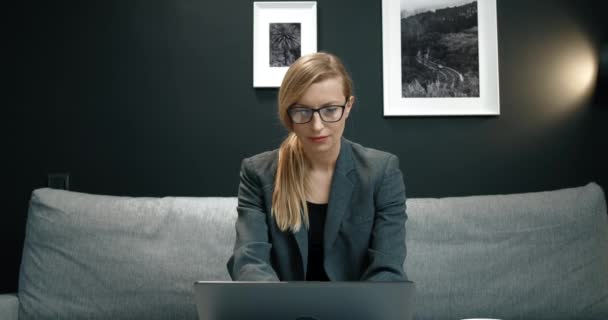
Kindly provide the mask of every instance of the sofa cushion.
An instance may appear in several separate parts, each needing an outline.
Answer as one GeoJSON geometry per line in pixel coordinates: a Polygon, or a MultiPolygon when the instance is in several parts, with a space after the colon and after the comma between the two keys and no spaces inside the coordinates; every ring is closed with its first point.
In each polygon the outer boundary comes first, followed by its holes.
{"type": "Polygon", "coordinates": [[[19,302],[17,296],[13,294],[0,294],[0,318],[4,320],[18,320],[18,310],[19,302]]]}
{"type": "Polygon", "coordinates": [[[506,319],[608,319],[608,219],[604,194],[598,185],[592,183],[583,187],[536,193],[433,199],[409,199],[408,204],[407,240],[408,252],[406,267],[408,277],[417,283],[417,319],[457,319],[482,317],[506,319]]]}
{"type": "Polygon", "coordinates": [[[33,192],[30,202],[23,256],[19,280],[19,319],[197,319],[196,308],[192,299],[192,285],[197,280],[230,280],[225,265],[231,251],[235,236],[236,198],[137,198],[95,195],[49,189],[38,189],[33,192]]]}
{"type": "MultiPolygon", "coordinates": [[[[469,317],[495,317],[505,319],[608,319],[608,225],[604,194],[595,183],[584,187],[537,193],[434,199],[409,199],[407,230],[408,255],[405,266],[408,276],[418,284],[416,319],[459,319],[469,317]]],[[[192,283],[196,280],[229,280],[225,264],[233,248],[236,198],[135,198],[94,195],[40,188],[32,193],[19,284],[19,319],[76,318],[99,319],[196,319],[196,309],[192,300],[192,283]]]]}

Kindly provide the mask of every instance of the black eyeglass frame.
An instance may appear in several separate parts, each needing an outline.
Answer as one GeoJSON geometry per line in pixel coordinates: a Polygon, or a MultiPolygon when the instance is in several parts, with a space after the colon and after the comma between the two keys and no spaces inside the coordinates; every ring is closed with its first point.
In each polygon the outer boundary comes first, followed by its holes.
{"type": "Polygon", "coordinates": [[[320,118],[323,122],[330,123],[334,123],[340,121],[344,115],[344,111],[350,100],[348,98],[344,105],[329,105],[321,107],[316,109],[304,106],[298,105],[293,105],[288,108],[287,112],[289,117],[294,124],[304,124],[308,123],[312,121],[314,117],[314,113],[318,113],[320,118]],[[311,110],[312,112],[309,120],[305,122],[298,122],[294,121],[291,111],[298,109],[302,109],[311,110]],[[329,108],[335,108],[337,107],[341,109],[341,113],[340,117],[336,120],[332,121],[328,121],[324,119],[321,113],[321,110],[329,108]]]}

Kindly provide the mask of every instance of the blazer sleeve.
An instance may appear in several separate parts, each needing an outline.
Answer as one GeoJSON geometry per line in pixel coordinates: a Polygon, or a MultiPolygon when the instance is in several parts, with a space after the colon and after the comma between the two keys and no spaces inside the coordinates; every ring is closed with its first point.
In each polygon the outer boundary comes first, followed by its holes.
{"type": "Polygon", "coordinates": [[[406,255],[405,232],[405,223],[407,218],[405,189],[402,172],[399,168],[399,160],[395,155],[391,155],[386,164],[381,181],[374,196],[375,212],[374,224],[368,251],[369,263],[367,268],[363,273],[361,280],[370,281],[403,281],[408,279],[403,268],[406,255]]]}
{"type": "Polygon", "coordinates": [[[279,281],[278,277],[271,265],[270,260],[270,252],[272,246],[269,241],[264,203],[263,188],[258,177],[255,172],[251,167],[249,159],[245,159],[242,163],[241,168],[237,210],[238,214],[236,222],[236,238],[233,253],[227,264],[228,271],[233,281],[279,281]]]}

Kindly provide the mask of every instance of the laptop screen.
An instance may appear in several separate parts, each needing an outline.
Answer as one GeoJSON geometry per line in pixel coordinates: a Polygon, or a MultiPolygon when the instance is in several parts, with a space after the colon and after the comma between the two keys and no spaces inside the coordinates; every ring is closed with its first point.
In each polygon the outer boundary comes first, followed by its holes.
{"type": "Polygon", "coordinates": [[[194,287],[196,304],[200,320],[232,320],[237,319],[260,320],[276,319],[287,320],[318,320],[341,319],[364,320],[376,319],[393,320],[411,320],[413,313],[413,302],[415,286],[411,281],[395,282],[233,282],[201,281],[195,283],[194,287]]]}

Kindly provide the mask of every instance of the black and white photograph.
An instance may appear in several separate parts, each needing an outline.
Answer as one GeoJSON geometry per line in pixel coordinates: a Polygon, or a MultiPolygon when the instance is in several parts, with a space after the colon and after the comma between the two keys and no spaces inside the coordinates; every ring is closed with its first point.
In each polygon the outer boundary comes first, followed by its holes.
{"type": "Polygon", "coordinates": [[[253,5],[254,24],[253,29],[253,88],[278,88],[288,68],[301,56],[317,51],[317,6],[316,1],[290,1],[278,2],[274,1],[264,2],[255,1],[253,5]]]}
{"type": "Polygon", "coordinates": [[[384,116],[500,116],[500,106],[496,0],[382,0],[383,81],[384,116]]]}
{"type": "Polygon", "coordinates": [[[270,47],[270,67],[285,67],[289,66],[297,59],[301,56],[301,23],[270,23],[270,37],[269,41],[270,47]]]}
{"type": "Polygon", "coordinates": [[[443,0],[439,1],[411,0],[401,0],[401,22],[402,88],[402,97],[432,98],[453,97],[479,97],[479,52],[478,29],[478,12],[477,1],[465,0],[443,0]]]}

